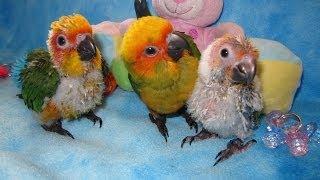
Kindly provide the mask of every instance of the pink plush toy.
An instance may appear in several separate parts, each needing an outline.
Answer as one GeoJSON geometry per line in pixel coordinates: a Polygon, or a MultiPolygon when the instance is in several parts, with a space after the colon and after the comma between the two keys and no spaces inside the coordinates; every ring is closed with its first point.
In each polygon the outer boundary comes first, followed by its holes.
{"type": "Polygon", "coordinates": [[[223,0],[152,0],[153,7],[154,7],[156,12],[159,16],[170,20],[174,26],[175,30],[179,31],[184,32],[192,37],[195,41],[200,51],[202,51],[215,39],[222,36],[227,33],[234,35],[240,36],[244,35],[243,29],[235,23],[227,22],[229,23],[221,23],[215,26],[209,26],[218,20],[222,11],[223,5],[223,0]]]}
{"type": "Polygon", "coordinates": [[[106,35],[113,36],[119,36],[123,35],[126,31],[128,27],[135,19],[133,17],[132,19],[128,19],[122,22],[117,22],[105,21],[100,23],[96,25],[92,25],[93,31],[95,33],[102,33],[106,35]]]}

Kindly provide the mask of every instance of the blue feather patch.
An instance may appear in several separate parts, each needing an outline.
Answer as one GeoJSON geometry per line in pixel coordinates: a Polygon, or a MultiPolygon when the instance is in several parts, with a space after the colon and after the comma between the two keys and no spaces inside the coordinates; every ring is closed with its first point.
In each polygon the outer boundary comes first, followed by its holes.
{"type": "Polygon", "coordinates": [[[24,56],[23,58],[17,59],[15,63],[12,65],[11,72],[11,77],[14,82],[18,88],[21,88],[22,84],[20,74],[22,70],[26,67],[27,61],[26,63],[26,59],[24,56]]]}

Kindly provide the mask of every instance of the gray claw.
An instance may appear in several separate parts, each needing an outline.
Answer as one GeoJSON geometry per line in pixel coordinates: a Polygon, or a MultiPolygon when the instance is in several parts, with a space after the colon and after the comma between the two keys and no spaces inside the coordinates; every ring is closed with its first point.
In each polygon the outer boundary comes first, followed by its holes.
{"type": "Polygon", "coordinates": [[[165,139],[166,143],[167,141],[168,136],[169,138],[168,130],[166,126],[166,119],[162,117],[159,116],[158,118],[153,116],[150,112],[149,115],[149,117],[151,121],[152,122],[157,125],[158,130],[165,139]]]}
{"type": "Polygon", "coordinates": [[[237,139],[230,140],[228,144],[227,143],[227,148],[219,152],[215,158],[217,160],[214,164],[213,166],[216,166],[218,163],[223,161],[229,159],[232,155],[244,152],[245,151],[254,144],[256,143],[256,140],[251,140],[244,144],[244,143],[241,139],[237,138],[237,139]]]}
{"type": "Polygon", "coordinates": [[[184,145],[186,142],[189,142],[190,147],[192,143],[195,139],[195,136],[189,136],[185,137],[182,141],[181,146],[182,149],[184,145]]]}
{"type": "Polygon", "coordinates": [[[90,120],[94,123],[93,126],[97,123],[95,122],[99,122],[99,126],[101,129],[102,125],[103,122],[101,118],[95,115],[93,111],[89,111],[88,113],[83,115],[85,117],[90,120]]]}
{"type": "Polygon", "coordinates": [[[58,134],[71,137],[73,139],[74,139],[73,135],[68,131],[62,128],[62,125],[61,120],[58,120],[58,121],[52,124],[51,126],[41,125],[42,128],[47,131],[52,132],[58,133],[58,134]]]}

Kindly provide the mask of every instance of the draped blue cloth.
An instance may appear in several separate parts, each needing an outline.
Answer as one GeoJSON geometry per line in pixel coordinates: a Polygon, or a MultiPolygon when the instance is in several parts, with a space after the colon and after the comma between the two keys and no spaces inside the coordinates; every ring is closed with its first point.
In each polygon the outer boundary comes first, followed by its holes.
{"type": "MultiPolygon", "coordinates": [[[[105,106],[99,109],[97,113],[104,121],[103,127],[92,126],[92,122],[85,119],[78,121],[63,122],[64,127],[75,135],[75,140],[44,131],[39,125],[36,115],[25,107],[22,101],[15,96],[20,92],[10,79],[0,80],[0,179],[34,179],[53,178],[90,179],[113,178],[147,179],[165,177],[181,178],[185,177],[196,178],[211,178],[236,179],[240,178],[275,179],[320,179],[320,145],[310,144],[310,152],[305,157],[291,157],[288,148],[284,145],[276,149],[267,149],[262,142],[261,138],[265,132],[265,123],[257,130],[254,137],[259,142],[247,152],[236,156],[212,168],[216,153],[225,148],[229,139],[213,139],[195,143],[191,146],[180,147],[180,142],[185,136],[195,134],[189,128],[182,118],[169,118],[167,124],[169,131],[169,140],[167,144],[148,118],[146,109],[135,94],[118,89],[111,97],[107,98],[105,106]]],[[[320,53],[319,49],[320,39],[320,0],[314,0],[225,0],[224,10],[219,22],[232,21],[237,23],[244,28],[248,36],[275,40],[281,42],[303,60],[304,71],[301,87],[298,91],[292,110],[302,116],[304,123],[312,121],[320,122],[320,53]]],[[[28,50],[39,47],[46,47],[46,40],[50,22],[63,15],[74,13],[82,13],[93,25],[105,20],[120,21],[134,16],[133,2],[128,0],[54,0],[0,0],[0,63],[13,63],[17,58],[21,58],[28,50]]]]}

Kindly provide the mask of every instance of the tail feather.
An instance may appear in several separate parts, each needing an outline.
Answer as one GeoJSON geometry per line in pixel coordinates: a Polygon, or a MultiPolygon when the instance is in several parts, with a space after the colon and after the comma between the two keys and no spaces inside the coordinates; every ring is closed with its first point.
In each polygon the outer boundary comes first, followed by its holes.
{"type": "Polygon", "coordinates": [[[14,82],[18,88],[21,88],[22,84],[21,76],[20,75],[23,69],[25,69],[25,68],[27,64],[26,58],[24,57],[25,58],[21,58],[17,60],[16,61],[12,66],[11,71],[11,77],[14,82]]]}
{"type": "Polygon", "coordinates": [[[135,0],[134,5],[135,10],[136,14],[136,17],[139,18],[147,16],[151,16],[151,13],[148,7],[148,4],[146,0],[135,0]]]}

